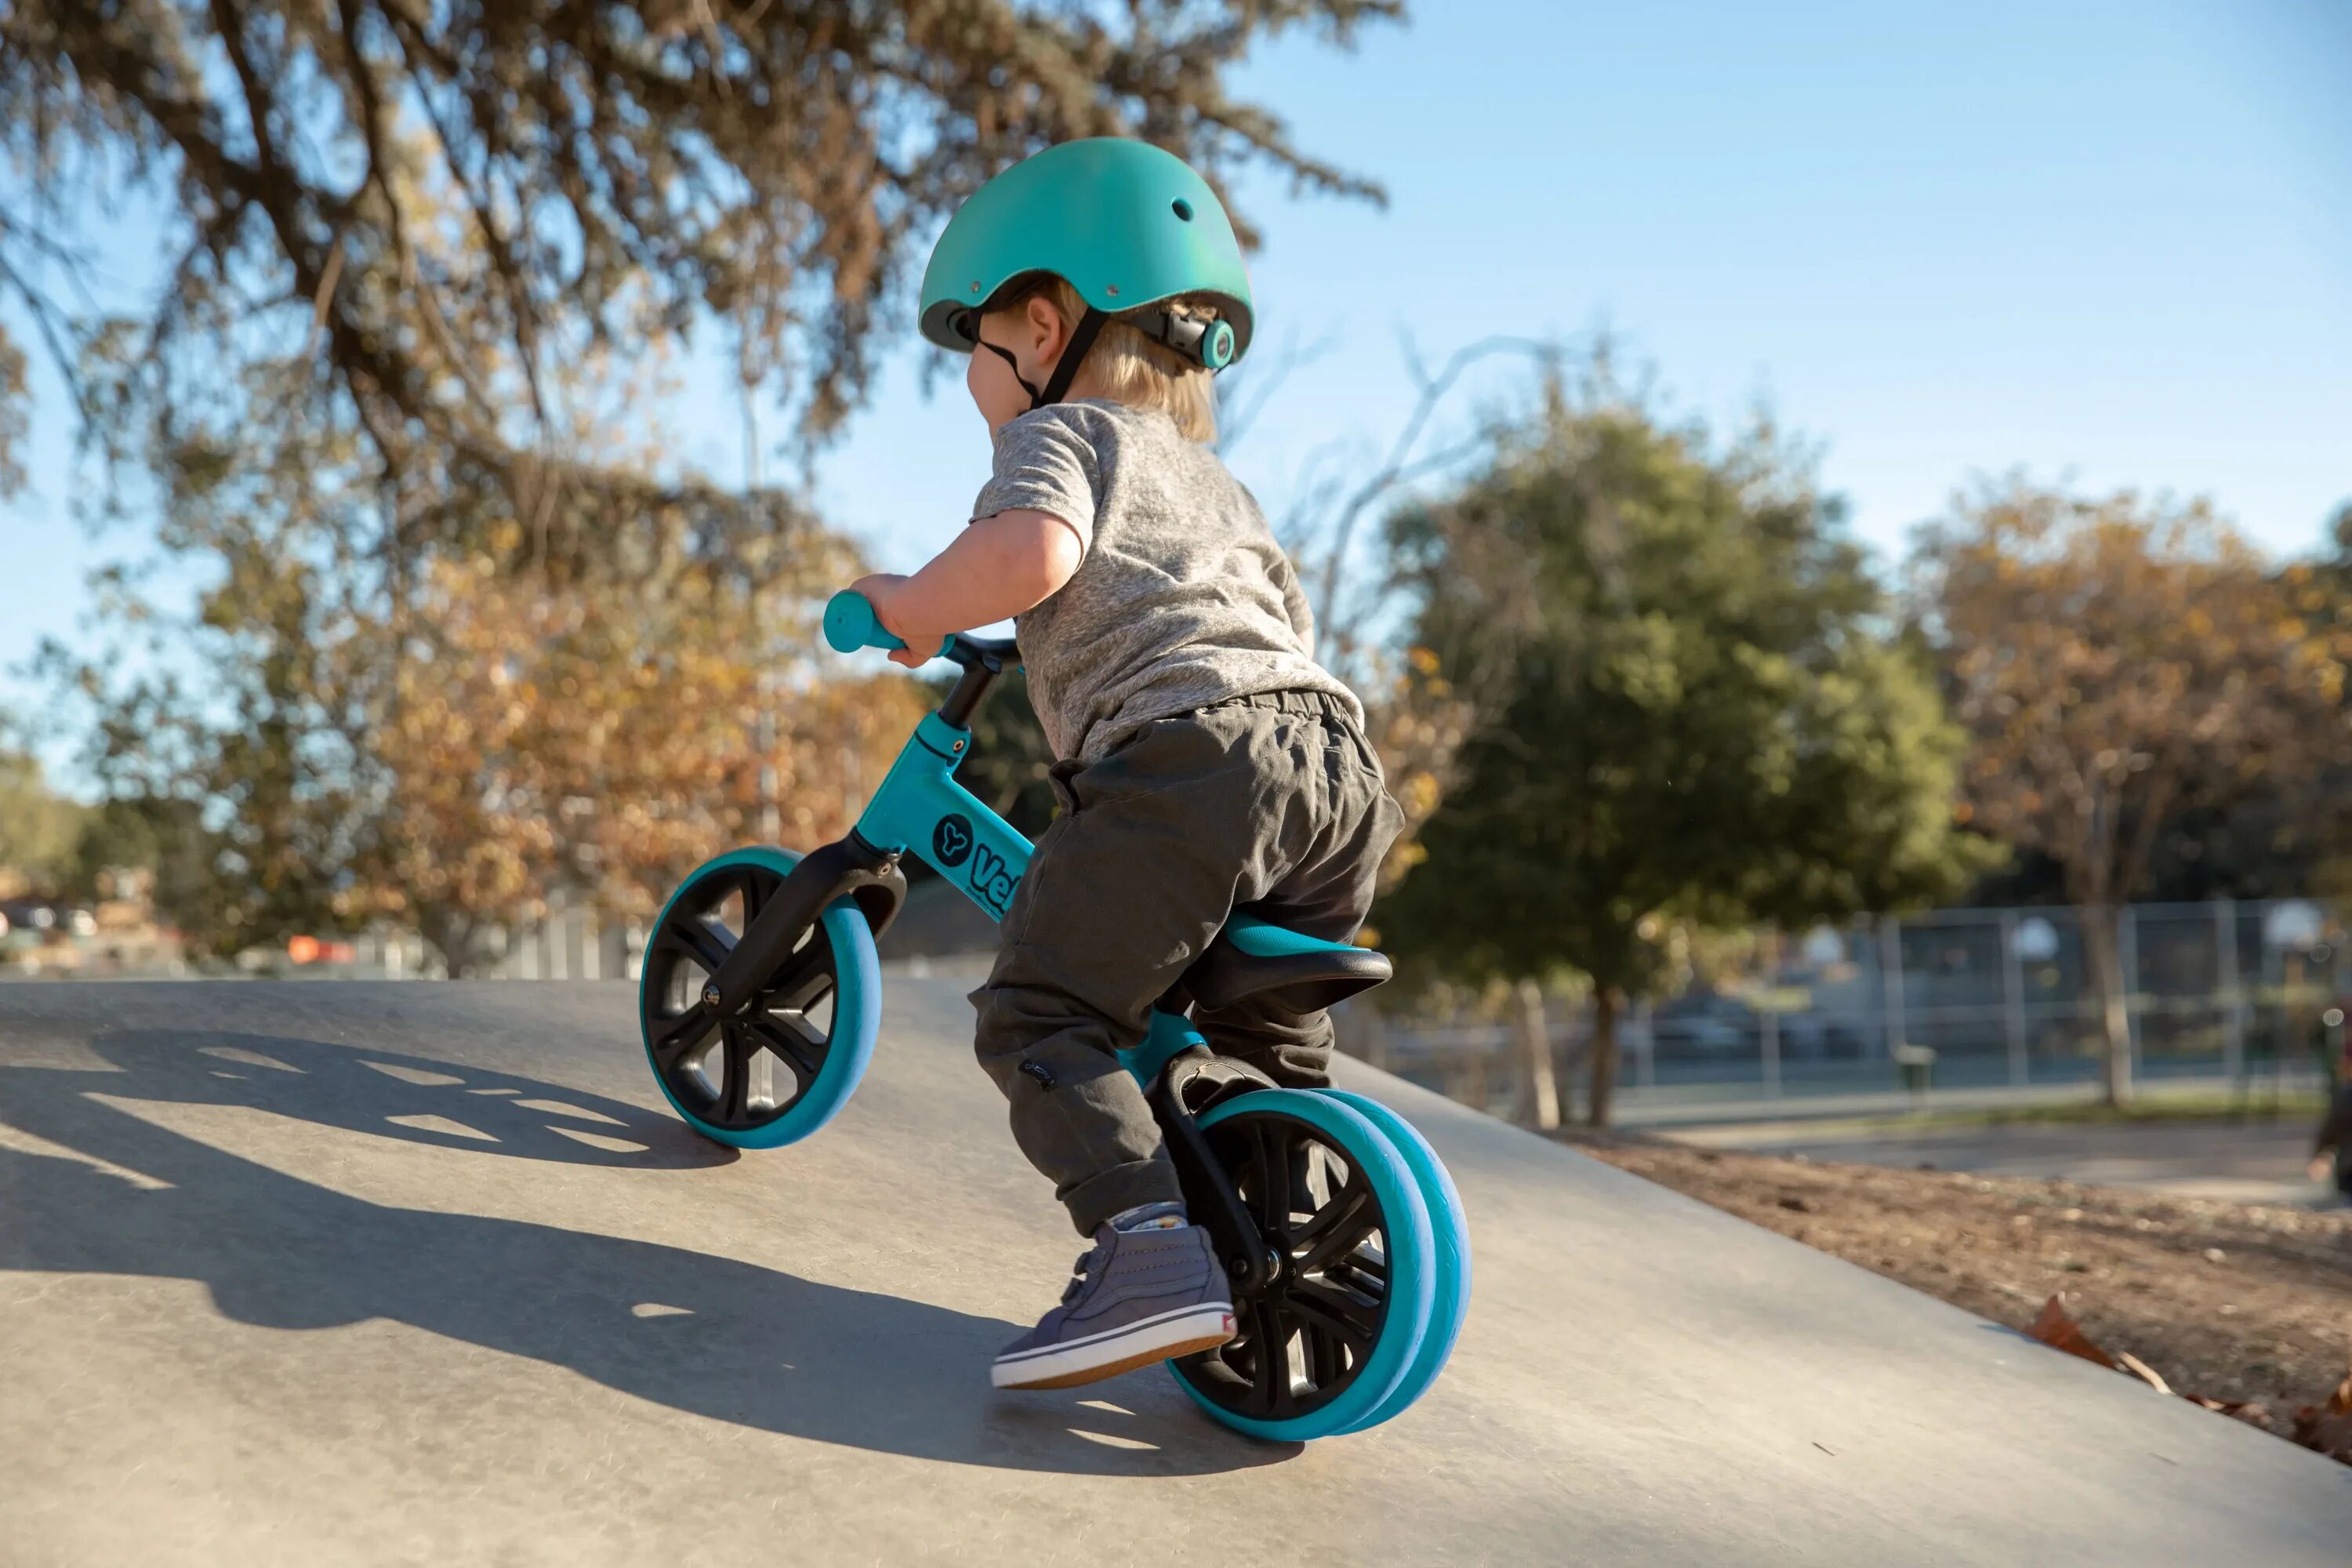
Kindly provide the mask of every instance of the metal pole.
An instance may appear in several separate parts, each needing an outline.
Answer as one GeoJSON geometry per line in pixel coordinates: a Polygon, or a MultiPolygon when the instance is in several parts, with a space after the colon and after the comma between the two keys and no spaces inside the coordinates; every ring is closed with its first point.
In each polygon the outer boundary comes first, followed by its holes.
{"type": "Polygon", "coordinates": [[[1781,1092],[1780,1057],[1777,999],[1780,962],[1780,933],[1775,929],[1766,931],[1764,942],[1766,953],[1765,996],[1766,1006],[1760,1011],[1760,1027],[1761,1075],[1764,1093],[1769,1098],[1778,1098],[1781,1092]]]}
{"type": "Polygon", "coordinates": [[[764,663],[755,680],[755,699],[758,704],[754,736],[760,757],[757,783],[759,796],[759,832],[761,844],[777,845],[782,837],[779,771],[775,760],[778,742],[772,667],[764,663]]]}
{"type": "Polygon", "coordinates": [[[1637,1059],[1637,1084],[1645,1091],[1655,1088],[1654,1052],[1654,1004],[1646,997],[1641,1005],[1642,1022],[1637,1059]]]}
{"type": "Polygon", "coordinates": [[[2129,1068],[2135,1086],[2138,1082],[2142,1069],[2142,1031],[2138,992],[2139,983],[2137,957],[2137,907],[2126,904],[2119,913],[2117,937],[2121,972],[2124,978],[2129,1068]]]}
{"type": "Polygon", "coordinates": [[[2002,911],[2000,930],[2004,986],[2004,1014],[2011,1084],[2023,1088],[2029,1081],[2028,1047],[2021,957],[2017,950],[2018,916],[2014,909],[2002,911]]]}
{"type": "Polygon", "coordinates": [[[1892,1059],[1907,1043],[1900,922],[1896,916],[1888,915],[1881,917],[1879,937],[1882,974],[1883,1034],[1886,1054],[1892,1059]]]}
{"type": "Polygon", "coordinates": [[[2225,1076],[2234,1084],[2241,1077],[2244,1068],[2244,1016],[2238,962],[2237,921],[2234,900],[2225,898],[2213,900],[2217,947],[2216,983],[2221,1012],[2225,1076]]]}

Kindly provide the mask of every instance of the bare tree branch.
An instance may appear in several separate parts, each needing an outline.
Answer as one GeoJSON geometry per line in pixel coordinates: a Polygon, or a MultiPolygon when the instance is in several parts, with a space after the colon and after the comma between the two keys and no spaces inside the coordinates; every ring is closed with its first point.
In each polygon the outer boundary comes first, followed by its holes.
{"type": "Polygon", "coordinates": [[[1327,336],[1303,347],[1290,340],[1269,363],[1255,358],[1248,363],[1239,389],[1234,387],[1234,373],[1227,372],[1221,388],[1216,450],[1221,458],[1229,461],[1265,410],[1295,372],[1318,361],[1334,346],[1337,339],[1327,336]]]}

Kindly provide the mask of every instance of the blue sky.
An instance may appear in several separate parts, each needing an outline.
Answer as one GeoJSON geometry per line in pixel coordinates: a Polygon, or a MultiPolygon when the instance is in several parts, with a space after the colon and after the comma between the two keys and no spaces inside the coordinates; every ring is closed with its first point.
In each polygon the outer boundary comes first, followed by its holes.
{"type": "MultiPolygon", "coordinates": [[[[1825,481],[1851,498],[1855,531],[1889,557],[1971,472],[2019,466],[2086,486],[2207,494],[2277,553],[2310,549],[2330,508],[2352,495],[2352,7],[2336,0],[2242,0],[2235,5],[1612,5],[1423,0],[1410,29],[1373,28],[1353,56],[1293,39],[1260,55],[1240,85],[1288,117],[1302,146],[1387,184],[1389,206],[1289,196],[1276,181],[1251,181],[1243,196],[1269,239],[1253,268],[1264,346],[1328,341],[1328,353],[1294,371],[1234,459],[1242,477],[1277,505],[1310,453],[1368,449],[1399,425],[1412,401],[1396,336],[1408,330],[1431,358],[1493,331],[1578,334],[1606,322],[1689,410],[1727,419],[1766,396],[1783,422],[1822,442],[1825,481]]],[[[952,376],[924,398],[915,349],[894,354],[874,400],[817,470],[819,506],[888,566],[908,568],[947,540],[986,468],[985,433],[952,376]]],[[[42,633],[72,632],[87,567],[136,540],[87,541],[69,517],[68,430],[53,400],[40,411],[34,494],[0,509],[0,667],[21,661],[42,633]]],[[[742,473],[734,405],[711,375],[670,409],[689,461],[728,479],[742,473]]],[[[1457,421],[1507,387],[1502,371],[1454,403],[1457,421]]],[[[32,706],[31,688],[0,677],[0,700],[32,706]]]]}

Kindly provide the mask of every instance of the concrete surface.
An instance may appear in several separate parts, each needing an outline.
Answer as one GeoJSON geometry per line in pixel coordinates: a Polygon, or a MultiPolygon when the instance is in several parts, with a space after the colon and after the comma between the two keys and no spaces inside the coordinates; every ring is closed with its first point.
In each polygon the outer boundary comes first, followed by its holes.
{"type": "Polygon", "coordinates": [[[1661,1130],[1663,1135],[1687,1144],[1906,1168],[1927,1163],[1940,1170],[2142,1188],[2180,1196],[2279,1205],[2333,1206],[2341,1202],[2330,1183],[2312,1181],[2305,1173],[2316,1117],[2078,1125],[2018,1123],[1989,1126],[1906,1128],[1878,1123],[1840,1125],[1788,1121],[1661,1130]]]}
{"type": "Polygon", "coordinates": [[[67,984],[0,988],[0,1563],[84,1563],[1181,1562],[1734,1564],[2343,1564],[2352,1535],[2352,1472],[1559,1148],[1352,1067],[1346,1082],[1387,1096],[1427,1130],[1462,1183],[1481,1272],[1454,1367],[1415,1411],[1374,1433],[1294,1448],[1250,1444],[1206,1422],[1158,1369],[1059,1394],[993,1394],[985,1358],[1055,1296],[1076,1243],[1003,1132],[1002,1106],[967,1056],[968,1008],[950,982],[898,980],[869,1082],[834,1128],[797,1148],[739,1158],[697,1141],[664,1109],[643,1065],[625,985],[67,984]]]}

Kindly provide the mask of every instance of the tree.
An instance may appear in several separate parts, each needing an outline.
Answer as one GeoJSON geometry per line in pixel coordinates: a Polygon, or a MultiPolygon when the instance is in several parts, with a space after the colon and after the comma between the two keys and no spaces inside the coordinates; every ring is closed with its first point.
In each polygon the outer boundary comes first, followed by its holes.
{"type": "Polygon", "coordinates": [[[509,520],[469,559],[434,558],[398,601],[370,593],[312,522],[316,443],[305,437],[283,450],[256,483],[186,477],[168,525],[183,542],[228,566],[184,623],[130,600],[170,659],[79,658],[52,647],[48,660],[99,705],[89,760],[125,819],[149,823],[176,871],[193,859],[205,874],[162,878],[158,900],[195,952],[223,957],[291,936],[390,918],[415,925],[455,975],[494,957],[496,933],[538,917],[559,887],[620,916],[643,917],[689,867],[719,849],[772,830],[788,843],[813,844],[843,831],[917,711],[907,682],[820,679],[814,610],[824,592],[856,573],[846,543],[769,494],[763,532],[743,540],[706,532],[690,494],[643,521],[646,539],[660,542],[638,575],[567,578],[544,567],[498,570],[521,523],[509,520]]]}
{"type": "MultiPolygon", "coordinates": [[[[488,960],[491,933],[541,913],[557,887],[587,891],[606,912],[646,919],[690,868],[721,849],[773,832],[787,845],[809,847],[845,832],[921,710],[913,683],[891,677],[837,682],[816,679],[814,604],[785,584],[761,593],[720,565],[699,565],[662,593],[545,585],[442,565],[427,580],[416,622],[429,649],[403,664],[398,699],[371,730],[364,747],[373,798],[349,901],[415,924],[456,976],[488,960]]],[[[795,575],[803,584],[842,580],[849,569],[814,562],[795,575]]],[[[838,543],[820,535],[813,542],[821,556],[839,556],[838,543]]]]}
{"type": "MultiPolygon", "coordinates": [[[[1173,149],[1220,179],[1255,163],[1320,189],[1377,195],[1373,187],[1298,151],[1268,110],[1228,93],[1227,74],[1262,37],[1305,26],[1344,46],[1364,22],[1400,16],[1399,0],[1316,0],[1114,7],[982,0],[908,6],[828,0],[340,0],[316,5],[286,0],[21,0],[0,13],[0,152],[15,178],[0,185],[0,279],[77,386],[96,435],[115,440],[143,405],[173,426],[236,420],[245,370],[290,357],[309,374],[292,394],[354,433],[353,476],[385,490],[363,537],[376,554],[409,558],[439,542],[470,549],[502,515],[525,519],[524,541],[540,553],[596,552],[650,479],[580,458],[581,421],[612,415],[556,384],[565,368],[598,353],[635,360],[673,349],[699,321],[724,324],[744,386],[782,399],[813,437],[835,429],[866,389],[877,324],[899,306],[923,240],[953,207],[1008,162],[1072,136],[1136,134],[1173,149]],[[90,268],[84,215],[134,195],[160,205],[166,277],[149,307],[122,321],[96,320],[77,289],[90,268]]],[[[22,391],[22,348],[0,341],[0,394],[22,391]]],[[[15,442],[0,416],[0,481],[15,442]]]]}
{"type": "Polygon", "coordinates": [[[1448,500],[1399,510],[1388,522],[1392,549],[1419,601],[1414,637],[1479,698],[1477,719],[1457,760],[1460,779],[1423,829],[1426,858],[1374,914],[1390,944],[1423,970],[1472,980],[1518,981],[1572,968],[1591,979],[1596,1019],[1589,1120],[1609,1121],[1620,1012],[1657,980],[1676,922],[1773,921],[1790,925],[1936,898],[1958,885],[1970,858],[1951,827],[1959,742],[1915,651],[1886,634],[1884,595],[1801,459],[1765,426],[1720,449],[1700,426],[1669,427],[1645,401],[1619,389],[1603,358],[1571,389],[1553,376],[1535,414],[1496,433],[1493,458],[1448,500]]]}
{"type": "Polygon", "coordinates": [[[89,814],[85,807],[55,793],[47,784],[39,760],[26,752],[0,748],[0,892],[11,897],[31,889],[55,895],[70,881],[75,856],[89,814]]]}
{"type": "Polygon", "coordinates": [[[1972,740],[1966,785],[1976,825],[2060,867],[2067,900],[2082,907],[2086,962],[2100,1010],[2105,1095],[2119,1105],[2132,1095],[2128,994],[2118,949],[2116,911],[2146,884],[2164,827],[2187,810],[2221,811],[2341,750],[2343,661],[2296,605],[2301,581],[2277,577],[2204,500],[2152,503],[2128,491],[2091,499],[2033,486],[2017,476],[1957,499],[1951,516],[1924,533],[1914,564],[1918,617],[1940,658],[1954,710],[1972,740]]]}
{"type": "MultiPolygon", "coordinates": [[[[1467,344],[1433,371],[1408,337],[1403,343],[1404,368],[1416,392],[1414,405],[1379,455],[1368,462],[1352,443],[1337,443],[1309,456],[1297,494],[1271,525],[1307,587],[1316,615],[1316,658],[1355,689],[1365,709],[1367,733],[1402,815],[1401,829],[1381,869],[1381,886],[1388,889],[1423,857],[1418,834],[1454,777],[1454,763],[1475,704],[1428,648],[1389,639],[1403,583],[1367,549],[1361,526],[1416,483],[1458,468],[1484,448],[1485,437],[1434,441],[1437,416],[1466,374],[1497,359],[1518,359],[1547,367],[1558,363],[1562,348],[1546,340],[1498,335],[1467,344]]],[[[1296,364],[1319,350],[1255,363],[1238,390],[1229,380],[1220,398],[1238,417],[1221,424],[1220,455],[1230,456],[1296,364]]]]}

